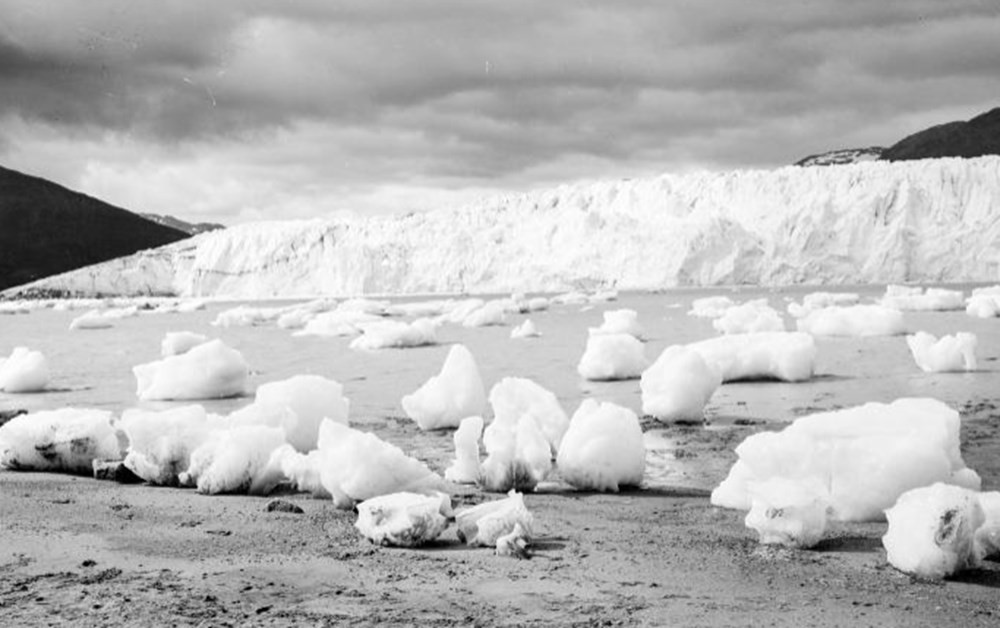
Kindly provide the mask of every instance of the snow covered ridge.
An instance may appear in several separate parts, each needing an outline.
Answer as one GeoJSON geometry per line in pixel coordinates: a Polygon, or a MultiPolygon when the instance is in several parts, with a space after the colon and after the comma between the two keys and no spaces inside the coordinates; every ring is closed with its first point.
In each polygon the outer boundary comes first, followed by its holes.
{"type": "Polygon", "coordinates": [[[316,295],[463,293],[498,293],[602,288],[651,289],[688,285],[997,281],[1000,271],[1000,156],[971,159],[945,159],[899,162],[869,162],[823,168],[787,167],[771,171],[709,172],[573,184],[527,194],[494,198],[473,206],[396,216],[346,217],[335,220],[255,223],[200,235],[175,244],[46,279],[15,290],[58,291],[79,295],[165,294],[243,298],[316,295]]]}

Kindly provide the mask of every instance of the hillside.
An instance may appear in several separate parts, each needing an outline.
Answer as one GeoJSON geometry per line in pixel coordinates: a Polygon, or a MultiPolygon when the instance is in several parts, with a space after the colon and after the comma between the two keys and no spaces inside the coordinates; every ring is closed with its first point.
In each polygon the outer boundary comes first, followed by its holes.
{"type": "Polygon", "coordinates": [[[186,233],[150,221],[135,214],[43,179],[0,167],[0,290],[85,266],[171,243],[189,237],[186,233]]]}
{"type": "Polygon", "coordinates": [[[1000,264],[1000,157],[895,162],[873,161],[835,167],[693,173],[612,181],[583,182],[525,194],[494,197],[468,207],[402,215],[243,224],[38,282],[7,294],[127,295],[158,294],[251,298],[373,294],[495,293],[606,289],[659,289],[679,286],[829,284],[998,281],[1000,264]]]}
{"type": "Polygon", "coordinates": [[[191,235],[195,235],[209,231],[224,229],[224,225],[217,223],[202,222],[196,223],[190,223],[173,216],[149,213],[141,213],[139,215],[158,224],[164,225],[191,235]]]}
{"type": "Polygon", "coordinates": [[[958,121],[934,126],[906,137],[884,151],[881,158],[888,161],[895,161],[947,157],[961,157],[970,158],[979,156],[1000,154],[1000,106],[964,122],[958,121]]]}
{"type": "Polygon", "coordinates": [[[816,166],[841,165],[866,161],[878,160],[885,149],[881,147],[873,146],[873,147],[849,149],[839,149],[809,156],[798,161],[793,165],[800,166],[816,166]]]}

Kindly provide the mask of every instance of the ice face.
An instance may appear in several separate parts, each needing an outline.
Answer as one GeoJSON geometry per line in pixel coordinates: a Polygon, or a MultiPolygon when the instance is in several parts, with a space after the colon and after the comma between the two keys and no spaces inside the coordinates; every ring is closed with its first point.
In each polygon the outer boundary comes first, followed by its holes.
{"type": "Polygon", "coordinates": [[[895,283],[905,281],[988,281],[996,279],[1000,262],[995,244],[1000,217],[1000,156],[971,159],[935,159],[901,162],[868,162],[833,168],[785,168],[769,171],[705,172],[564,185],[554,189],[487,199],[473,206],[400,216],[344,217],[329,221],[290,221],[240,225],[37,282],[31,286],[88,294],[168,294],[246,298],[313,295],[550,292],[565,292],[581,285],[641,290],[690,285],[895,283]],[[923,237],[911,237],[916,224],[923,237]]]}

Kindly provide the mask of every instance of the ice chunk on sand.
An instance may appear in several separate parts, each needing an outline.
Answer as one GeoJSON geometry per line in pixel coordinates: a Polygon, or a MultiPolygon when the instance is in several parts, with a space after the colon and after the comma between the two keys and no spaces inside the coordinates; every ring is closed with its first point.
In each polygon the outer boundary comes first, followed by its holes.
{"type": "Polygon", "coordinates": [[[443,480],[422,462],[405,454],[400,448],[384,441],[373,434],[359,431],[342,424],[325,419],[321,424],[319,446],[322,453],[317,459],[320,465],[320,478],[324,487],[331,495],[338,508],[351,508],[355,503],[383,495],[398,492],[420,492],[438,490],[442,485],[443,480]]]}
{"type": "Polygon", "coordinates": [[[222,398],[241,395],[245,392],[248,367],[241,353],[225,345],[221,340],[214,340],[194,347],[184,354],[167,357],[161,360],[135,366],[133,372],[137,381],[137,395],[140,400],[188,400],[222,398]]]}
{"type": "Polygon", "coordinates": [[[642,342],[630,334],[607,334],[589,335],[585,351],[577,367],[577,371],[583,378],[596,381],[630,379],[638,378],[648,364],[644,354],[644,346],[642,342]]]}
{"type": "Polygon", "coordinates": [[[117,426],[128,437],[128,447],[124,462],[131,471],[147,482],[162,485],[178,485],[178,475],[188,470],[191,453],[205,442],[213,428],[203,407],[198,404],[159,412],[133,409],[124,412],[117,426]]]}
{"type": "Polygon", "coordinates": [[[0,467],[15,470],[50,471],[91,474],[93,459],[118,459],[122,454],[118,439],[111,424],[111,412],[93,409],[62,408],[57,410],[36,412],[17,416],[0,426],[0,467]]]}
{"type": "Polygon", "coordinates": [[[301,336],[316,335],[329,337],[354,336],[362,333],[362,326],[383,320],[381,317],[363,312],[347,311],[338,311],[319,313],[305,324],[304,328],[294,333],[295,336],[301,336]]]}
{"type": "Polygon", "coordinates": [[[897,309],[876,305],[855,305],[843,307],[833,306],[812,311],[796,321],[798,331],[806,332],[816,336],[850,336],[861,337],[905,334],[907,330],[902,312],[897,309]]]}
{"type": "Polygon", "coordinates": [[[789,304],[787,310],[793,316],[798,318],[814,310],[832,306],[848,306],[857,304],[860,299],[860,295],[856,293],[836,293],[819,291],[811,293],[804,296],[801,304],[793,303],[789,304]]]}
{"type": "Polygon", "coordinates": [[[226,421],[230,425],[266,425],[282,428],[287,442],[300,452],[307,452],[317,447],[319,427],[324,418],[345,424],[349,423],[349,402],[343,394],[343,386],[334,380],[315,375],[298,375],[281,381],[266,383],[258,387],[253,403],[231,414],[226,421]]]}
{"type": "Polygon", "coordinates": [[[990,294],[975,294],[968,299],[966,307],[966,313],[971,316],[979,318],[990,318],[1000,316],[1000,295],[990,294]]]}
{"type": "Polygon", "coordinates": [[[309,493],[315,497],[323,499],[331,499],[331,495],[322,484],[321,478],[322,460],[325,456],[323,449],[315,449],[305,454],[297,452],[291,445],[286,443],[279,446],[272,452],[265,468],[261,473],[258,482],[262,493],[266,494],[287,480],[294,489],[309,493]]]}
{"type": "Polygon", "coordinates": [[[258,307],[241,305],[220,312],[213,321],[212,325],[226,328],[233,327],[254,326],[268,324],[276,320],[287,310],[282,307],[258,307]]]}
{"type": "Polygon", "coordinates": [[[453,515],[449,496],[439,492],[433,495],[425,495],[407,492],[399,492],[372,498],[357,504],[358,517],[355,526],[369,541],[381,545],[405,547],[419,546],[434,540],[444,531],[453,515]]]}
{"type": "Polygon", "coordinates": [[[959,414],[940,401],[932,399],[898,399],[891,404],[871,403],[838,411],[819,413],[799,418],[780,432],[762,432],[748,437],[735,449],[738,459],[723,482],[712,492],[713,505],[743,509],[751,508],[751,499],[748,488],[751,483],[781,477],[808,482],[814,481],[829,494],[832,517],[845,521],[876,521],[882,519],[884,510],[892,505],[900,495],[910,489],[942,482],[978,489],[981,482],[977,474],[966,467],[959,449],[959,414]]]}
{"type": "Polygon", "coordinates": [[[197,487],[198,492],[208,494],[231,493],[243,493],[260,494],[264,492],[261,480],[272,452],[286,442],[283,429],[261,425],[244,425],[211,430],[202,443],[191,452],[189,465],[186,471],[179,474],[178,480],[181,485],[197,487]]]}
{"type": "Polygon", "coordinates": [[[690,349],[697,351],[708,365],[719,373],[723,382],[758,379],[774,379],[791,382],[808,380],[813,374],[817,349],[813,337],[803,332],[762,332],[751,334],[736,334],[712,338],[686,345],[690,349]]]}
{"type": "Polygon", "coordinates": [[[599,327],[593,328],[589,328],[589,335],[614,334],[629,334],[640,340],[644,339],[644,331],[642,327],[638,322],[638,313],[632,309],[617,309],[603,312],[603,324],[599,327]]]}
{"type": "Polygon", "coordinates": [[[553,453],[558,451],[559,443],[568,427],[569,420],[558,400],[553,393],[531,380],[525,378],[507,377],[494,385],[489,394],[489,402],[494,412],[494,418],[489,427],[514,429],[522,416],[527,415],[534,419],[548,442],[553,453]]]}
{"type": "Polygon", "coordinates": [[[462,420],[453,437],[455,449],[455,462],[445,471],[444,478],[453,482],[471,484],[478,480],[481,470],[479,455],[479,442],[483,429],[484,421],[481,416],[471,416],[462,420]]]}
{"type": "Polygon", "coordinates": [[[70,324],[69,330],[83,330],[104,329],[113,327],[113,322],[116,318],[106,316],[98,310],[92,310],[73,319],[70,324]]]}
{"type": "Polygon", "coordinates": [[[525,505],[523,494],[511,489],[505,499],[490,501],[457,511],[455,515],[458,539],[469,545],[496,546],[497,540],[513,531],[516,525],[520,525],[526,536],[530,539],[532,532],[533,517],[525,505]]]}
{"type": "Polygon", "coordinates": [[[529,414],[523,414],[512,427],[509,422],[498,422],[496,418],[484,432],[484,446],[487,456],[483,462],[477,483],[486,491],[503,492],[512,489],[531,490],[548,475],[552,466],[552,453],[551,446],[535,418],[529,414]]]}
{"type": "Polygon", "coordinates": [[[785,331],[784,321],[779,313],[768,305],[765,300],[756,300],[743,304],[729,307],[717,318],[712,322],[713,328],[724,334],[737,334],[767,332],[781,332],[785,331]]]}
{"type": "Polygon", "coordinates": [[[752,483],[748,486],[751,499],[751,507],[745,519],[745,525],[758,532],[760,543],[780,545],[795,548],[807,548],[815,546],[823,537],[827,523],[828,500],[824,487],[816,485],[814,481],[805,483],[784,477],[776,477],[765,481],[752,483]]]}
{"type": "Polygon", "coordinates": [[[1000,556],[1000,492],[996,491],[978,493],[979,502],[985,517],[985,521],[976,532],[977,551],[980,557],[984,558],[1000,556]]]}
{"type": "Polygon", "coordinates": [[[350,348],[355,349],[373,350],[387,348],[402,348],[422,346],[436,344],[436,330],[437,326],[431,319],[421,318],[409,323],[400,321],[382,320],[375,322],[360,324],[363,334],[351,341],[350,348]]]}
{"type": "Polygon", "coordinates": [[[166,357],[183,354],[196,346],[203,344],[209,341],[208,337],[204,335],[187,331],[181,331],[179,332],[167,332],[161,343],[161,353],[162,357],[166,357]]]}
{"type": "Polygon", "coordinates": [[[505,324],[506,303],[502,300],[492,300],[486,302],[480,307],[468,313],[461,322],[462,326],[469,328],[489,326],[496,326],[505,324]]]}
{"type": "Polygon", "coordinates": [[[486,393],[475,358],[465,345],[457,344],[452,346],[438,375],[433,376],[416,391],[402,398],[401,403],[406,414],[424,430],[442,429],[457,427],[463,419],[471,416],[482,415],[486,408],[486,393]]]}
{"type": "Polygon", "coordinates": [[[541,335],[536,326],[531,319],[525,319],[522,324],[515,327],[511,330],[510,336],[512,339],[521,338],[537,337],[541,335]]]}
{"type": "Polygon", "coordinates": [[[915,334],[906,336],[907,343],[917,366],[927,373],[938,372],[971,371],[976,370],[977,364],[975,354],[977,339],[974,334],[965,332],[944,336],[939,339],[928,333],[920,331],[915,334]]]}
{"type": "Polygon", "coordinates": [[[977,529],[984,523],[985,517],[976,492],[958,487],[937,483],[932,485],[913,489],[901,495],[895,504],[885,512],[889,527],[882,539],[887,552],[888,562],[901,571],[922,578],[935,580],[950,576],[964,569],[978,566],[980,561],[975,542],[977,529]]]}
{"type": "Polygon", "coordinates": [[[585,399],[571,418],[569,427],[561,443],[557,460],[557,467],[563,479],[576,488],[603,491],[617,492],[621,486],[639,486],[642,482],[645,465],[645,448],[640,424],[635,413],[628,409],[611,403],[601,403],[593,399],[585,399]]]}
{"type": "Polygon", "coordinates": [[[0,391],[11,393],[28,393],[45,391],[50,379],[50,373],[47,360],[41,352],[22,347],[16,347],[8,358],[0,358],[0,391]]]}
{"type": "Polygon", "coordinates": [[[927,288],[925,292],[919,287],[888,285],[885,294],[880,302],[882,306],[899,310],[938,311],[958,310],[963,309],[965,305],[963,291],[934,288],[927,288]]]}
{"type": "Polygon", "coordinates": [[[664,350],[654,363],[642,373],[640,384],[642,396],[642,412],[664,422],[703,421],[705,407],[711,397],[721,384],[721,376],[719,371],[709,366],[698,351],[682,345],[672,345],[664,350]]]}

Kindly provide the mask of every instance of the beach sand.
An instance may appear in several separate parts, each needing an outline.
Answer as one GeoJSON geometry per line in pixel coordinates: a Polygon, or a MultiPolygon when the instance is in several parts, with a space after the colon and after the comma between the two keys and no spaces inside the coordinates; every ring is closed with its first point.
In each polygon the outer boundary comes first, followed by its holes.
{"type": "MultiPolygon", "coordinates": [[[[889,567],[880,541],[886,524],[833,524],[821,546],[809,551],[763,547],[743,524],[744,513],[711,507],[705,486],[682,486],[608,494],[572,492],[555,483],[525,497],[537,525],[530,559],[497,557],[490,548],[469,548],[459,543],[452,527],[429,548],[403,549],[372,546],[353,529],[355,514],[301,494],[278,496],[301,507],[303,514],[268,512],[269,497],[199,495],[192,490],[121,484],[53,474],[2,472],[0,476],[0,616],[4,625],[201,626],[286,625],[472,625],[896,626],[996,626],[1000,621],[1000,562],[991,562],[941,583],[920,582],[889,567]]],[[[676,462],[709,470],[706,485],[716,482],[735,458],[731,449],[753,431],[781,427],[758,424],[706,429],[700,426],[669,426],[664,433],[675,445],[676,462]]],[[[1000,413],[991,401],[979,399],[962,408],[964,461],[984,476],[984,489],[997,490],[1000,470],[1000,413]]],[[[441,470],[449,463],[448,433],[421,433],[409,421],[389,419],[369,427],[441,470]]],[[[456,507],[502,497],[463,486],[454,497],[456,507]]]]}

